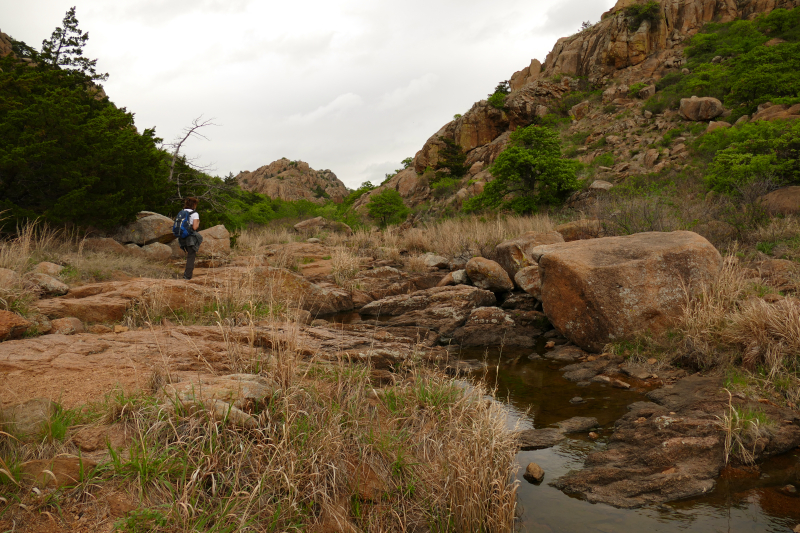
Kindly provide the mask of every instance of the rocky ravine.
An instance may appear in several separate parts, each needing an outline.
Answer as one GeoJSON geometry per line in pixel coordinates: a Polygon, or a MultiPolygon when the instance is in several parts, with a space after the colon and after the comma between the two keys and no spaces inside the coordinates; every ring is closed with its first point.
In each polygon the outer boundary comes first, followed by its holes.
{"type": "MultiPolygon", "coordinates": [[[[585,468],[554,481],[559,488],[593,500],[627,508],[700,494],[712,488],[724,462],[724,436],[718,422],[730,401],[715,378],[685,377],[684,371],[642,369],[608,354],[596,355],[608,341],[629,337],[640,330],[662,330],[666,319],[681,311],[675,288],[691,290],[716,275],[722,260],[716,250],[694,232],[679,232],[565,242],[559,234],[530,232],[497,246],[498,262],[476,257],[467,262],[427,254],[427,272],[410,272],[392,261],[366,257],[351,291],[333,284],[329,248],[322,243],[293,243],[273,246],[264,257],[234,257],[218,268],[198,268],[193,281],[140,279],[66,287],[61,296],[43,293],[37,304],[40,315],[33,319],[41,336],[20,338],[33,323],[7,311],[0,312],[0,404],[7,422],[44,398],[71,407],[96,399],[117,387],[130,392],[153,384],[153,375],[170,375],[175,394],[188,394],[198,382],[220,393],[206,402],[224,412],[238,406],[225,399],[233,393],[215,381],[225,374],[229,383],[258,379],[239,375],[241,362],[256,353],[270,357],[289,352],[308,360],[370,362],[375,386],[392,383],[411,359],[459,371],[465,366],[452,361],[447,345],[480,346],[495,344],[529,347],[543,334],[548,341],[546,357],[564,366],[565,378],[575,381],[601,381],[617,388],[659,387],[649,393],[650,402],[632,404],[630,413],[618,421],[607,449],[588,457],[585,468]],[[250,321],[244,313],[213,326],[176,325],[167,311],[201,309],[245,289],[289,304],[277,318],[250,321]],[[134,331],[123,326],[124,318],[147,308],[168,318],[134,331]],[[271,258],[302,264],[298,273],[269,265],[271,258]],[[333,321],[330,314],[356,311],[344,324],[333,321]]],[[[762,409],[779,424],[752,445],[758,458],[780,453],[800,444],[800,416],[766,403],[762,409]]],[[[519,437],[522,448],[551,447],[569,432],[589,431],[592,420],[569,420],[554,429],[532,430],[519,437]]],[[[250,424],[247,413],[235,411],[239,424],[250,424]]],[[[58,265],[42,264],[38,270],[56,273],[58,265]]],[[[734,406],[750,405],[747,399],[733,398],[734,406]]],[[[5,284],[12,276],[0,275],[5,284]]]]}
{"type": "Polygon", "coordinates": [[[338,202],[342,201],[348,193],[345,186],[331,170],[314,170],[304,161],[293,161],[283,158],[261,167],[254,171],[242,171],[235,177],[242,189],[264,194],[272,198],[278,198],[288,201],[304,199],[317,203],[321,203],[328,199],[338,202]]]}

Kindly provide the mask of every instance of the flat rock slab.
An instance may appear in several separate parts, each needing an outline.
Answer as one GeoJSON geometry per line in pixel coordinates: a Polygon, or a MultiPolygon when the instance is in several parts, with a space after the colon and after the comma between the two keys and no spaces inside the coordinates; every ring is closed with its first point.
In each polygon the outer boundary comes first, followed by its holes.
{"type": "Polygon", "coordinates": [[[193,379],[199,374],[228,374],[232,371],[229,351],[232,343],[243,350],[258,349],[268,357],[272,351],[293,349],[302,357],[315,357],[322,360],[348,359],[370,364],[377,369],[391,369],[412,357],[420,357],[424,360],[447,360],[445,348],[427,346],[412,338],[397,336],[379,328],[355,328],[345,331],[337,326],[298,328],[297,324],[276,322],[267,327],[233,328],[225,335],[215,326],[168,327],[147,331],[131,331],[101,334],[49,335],[33,338],[0,342],[0,409],[38,397],[57,401],[68,408],[102,399],[104,394],[116,389],[131,392],[145,387],[155,369],[168,370],[170,374],[193,379]]]}
{"type": "Polygon", "coordinates": [[[562,433],[582,433],[587,432],[599,426],[598,421],[595,417],[574,417],[556,424],[562,433]]]}
{"type": "Polygon", "coordinates": [[[515,434],[519,444],[519,449],[523,451],[543,449],[554,446],[565,439],[565,435],[562,430],[553,428],[546,428],[542,429],[535,429],[520,431],[515,434]]]}

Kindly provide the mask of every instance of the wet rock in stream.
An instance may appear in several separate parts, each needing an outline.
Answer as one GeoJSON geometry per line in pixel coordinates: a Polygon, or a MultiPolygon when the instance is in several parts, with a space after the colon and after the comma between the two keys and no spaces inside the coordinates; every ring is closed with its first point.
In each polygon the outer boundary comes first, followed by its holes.
{"type": "Polygon", "coordinates": [[[552,428],[546,428],[542,429],[535,429],[520,431],[516,433],[519,449],[523,451],[543,449],[554,446],[565,439],[565,434],[560,429],[552,428]]]}
{"type": "MultiPolygon", "coordinates": [[[[650,401],[635,402],[629,406],[629,412],[617,421],[607,449],[588,455],[583,470],[572,472],[552,482],[553,486],[571,494],[578,494],[593,503],[604,503],[623,508],[632,508],[705,494],[712,490],[725,462],[724,455],[725,438],[718,422],[729,408],[729,396],[721,389],[721,378],[694,375],[681,380],[674,385],[655,390],[647,394],[650,401]]],[[[759,459],[784,452],[800,444],[800,421],[793,412],[765,405],[765,413],[774,420],[789,420],[789,424],[777,425],[771,434],[753,443],[759,459]]],[[[733,398],[734,405],[747,402],[733,398]]]]}

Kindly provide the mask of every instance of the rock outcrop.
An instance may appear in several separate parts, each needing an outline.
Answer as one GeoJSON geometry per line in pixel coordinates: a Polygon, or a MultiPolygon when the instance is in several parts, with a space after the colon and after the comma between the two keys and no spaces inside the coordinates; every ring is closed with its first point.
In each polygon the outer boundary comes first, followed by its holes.
{"type": "Polygon", "coordinates": [[[326,230],[347,235],[353,235],[353,230],[347,224],[337,221],[331,221],[320,216],[302,221],[294,225],[294,229],[299,232],[308,234],[315,233],[326,230]]]}
{"type": "Polygon", "coordinates": [[[458,328],[464,324],[474,309],[481,307],[493,307],[496,303],[496,298],[492,292],[475,287],[464,285],[437,287],[408,294],[387,297],[370,303],[363,307],[360,312],[363,316],[392,317],[380,324],[387,326],[416,326],[434,330],[443,336],[450,336],[458,328]]]}
{"type": "Polygon", "coordinates": [[[692,232],[677,231],[670,233],[649,232],[622,237],[610,237],[544,246],[534,249],[533,254],[539,265],[542,282],[541,294],[544,312],[558,331],[577,345],[589,351],[599,352],[605,344],[629,338],[636,333],[647,330],[655,332],[662,331],[680,314],[687,290],[691,293],[703,282],[712,281],[723,264],[720,254],[706,239],[692,232]]]}
{"type": "Polygon", "coordinates": [[[348,193],[347,188],[331,170],[314,170],[304,161],[293,161],[283,158],[261,167],[252,172],[246,171],[240,172],[236,177],[241,188],[250,191],[261,193],[273,198],[278,198],[289,201],[304,199],[317,203],[322,203],[328,199],[338,202],[342,201],[348,193]]]}

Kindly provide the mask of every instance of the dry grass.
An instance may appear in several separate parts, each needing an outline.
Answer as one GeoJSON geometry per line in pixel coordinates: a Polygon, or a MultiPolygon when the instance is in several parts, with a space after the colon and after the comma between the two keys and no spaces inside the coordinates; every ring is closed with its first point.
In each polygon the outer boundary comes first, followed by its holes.
{"type": "Polygon", "coordinates": [[[349,249],[342,247],[337,247],[331,255],[332,273],[335,283],[344,288],[351,290],[353,287],[354,280],[358,275],[361,269],[361,259],[352,253],[349,249]]]}
{"type": "Polygon", "coordinates": [[[775,426],[775,421],[771,419],[761,411],[744,408],[739,408],[733,405],[731,392],[727,391],[729,395],[728,409],[726,413],[717,417],[717,422],[725,435],[725,461],[726,465],[733,458],[744,464],[753,465],[756,461],[756,448],[758,440],[763,437],[769,437],[775,426]]]}
{"type": "MultiPolygon", "coordinates": [[[[448,378],[416,366],[412,359],[396,385],[373,393],[369,367],[350,365],[345,358],[333,363],[302,362],[290,342],[272,350],[232,342],[228,355],[235,370],[253,370],[252,362],[258,359],[262,377],[272,383],[273,393],[248,411],[257,421],[257,427],[245,428],[213,415],[210,408],[187,409],[177,402],[174,406],[149,392],[134,396],[114,395],[99,409],[93,409],[96,420],[125,425],[134,437],[129,450],[113,450],[108,460],[76,488],[52,492],[47,501],[22,483],[1,485],[14,503],[0,515],[0,527],[26,523],[38,512],[55,514],[54,520],[69,520],[81,505],[98,507],[96,495],[109,488],[135,496],[137,511],[118,521],[121,531],[189,532],[194,531],[407,531],[411,530],[504,532],[513,530],[516,488],[513,482],[516,445],[507,427],[505,411],[499,402],[487,401],[487,390],[463,388],[448,378]]],[[[31,446],[0,435],[0,456],[18,483],[18,464],[34,456],[49,457],[31,446]]],[[[76,453],[67,443],[61,452],[76,453]]],[[[221,324],[223,334],[231,329],[221,324]]]]}

